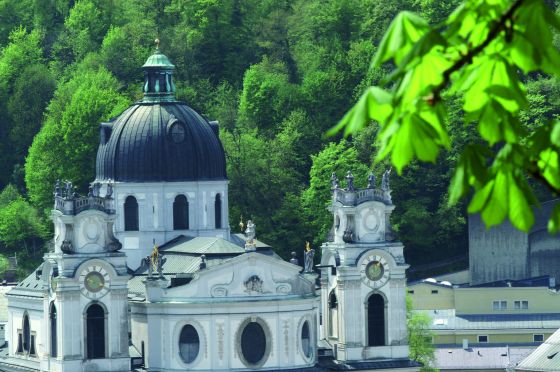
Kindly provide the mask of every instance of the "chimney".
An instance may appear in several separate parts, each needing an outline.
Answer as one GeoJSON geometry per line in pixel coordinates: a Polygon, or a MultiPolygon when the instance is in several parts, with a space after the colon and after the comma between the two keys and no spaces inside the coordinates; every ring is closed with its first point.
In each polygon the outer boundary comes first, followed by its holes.
{"type": "Polygon", "coordinates": [[[469,348],[469,344],[468,339],[463,339],[462,341],[462,345],[464,346],[462,346],[464,350],[468,350],[469,348]]]}

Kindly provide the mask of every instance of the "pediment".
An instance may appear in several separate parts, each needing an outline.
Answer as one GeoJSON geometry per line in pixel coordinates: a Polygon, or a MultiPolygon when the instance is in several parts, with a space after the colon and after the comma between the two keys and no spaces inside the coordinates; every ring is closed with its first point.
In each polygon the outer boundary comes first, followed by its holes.
{"type": "Polygon", "coordinates": [[[176,299],[182,297],[191,298],[198,298],[251,297],[290,296],[290,295],[305,296],[314,294],[314,284],[300,274],[301,267],[286,262],[280,259],[263,255],[263,254],[253,252],[240,255],[219,265],[199,271],[190,283],[172,288],[168,288],[165,292],[164,297],[168,296],[176,299]]]}

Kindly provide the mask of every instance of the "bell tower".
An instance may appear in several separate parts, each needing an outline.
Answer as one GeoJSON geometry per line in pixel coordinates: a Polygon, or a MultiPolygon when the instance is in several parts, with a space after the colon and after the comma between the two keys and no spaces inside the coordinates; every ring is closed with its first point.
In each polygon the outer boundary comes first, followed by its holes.
{"type": "Polygon", "coordinates": [[[402,243],[396,241],[390,223],[390,215],[395,207],[392,203],[389,181],[390,169],[383,174],[381,187],[376,187],[375,175],[371,174],[368,178],[368,186],[364,189],[355,189],[354,178],[350,172],[346,175],[346,188],[341,188],[334,173],[331,179],[332,187],[332,203],[329,209],[333,215],[332,240],[322,244],[321,277],[322,311],[323,315],[322,330],[323,337],[332,348],[335,359],[345,362],[359,361],[369,359],[408,359],[406,319],[405,285],[406,281],[405,271],[408,267],[404,260],[402,243]]]}
{"type": "Polygon", "coordinates": [[[130,369],[130,360],[128,348],[128,321],[127,284],[128,278],[125,253],[119,252],[121,245],[113,235],[113,226],[115,219],[114,200],[110,197],[100,197],[95,191],[82,198],[73,192],[71,184],[67,183],[64,188],[58,183],[55,192],[55,205],[51,215],[54,225],[54,252],[46,254],[41,273],[44,291],[43,310],[45,325],[41,343],[46,346],[41,361],[41,370],[58,371],[77,371],[88,370],[121,371],[130,369]]]}

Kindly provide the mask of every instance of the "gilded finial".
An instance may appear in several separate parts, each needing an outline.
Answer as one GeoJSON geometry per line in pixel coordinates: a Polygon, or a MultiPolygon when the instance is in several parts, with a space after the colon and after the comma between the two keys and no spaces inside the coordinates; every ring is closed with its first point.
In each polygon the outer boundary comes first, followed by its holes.
{"type": "Polygon", "coordinates": [[[157,38],[154,40],[156,46],[156,50],[159,50],[160,40],[161,39],[157,38]]]}
{"type": "Polygon", "coordinates": [[[308,253],[311,249],[310,242],[308,241],[306,241],[305,249],[308,253]]]}
{"type": "Polygon", "coordinates": [[[241,232],[244,232],[244,226],[243,217],[241,214],[240,219],[239,225],[241,232]]]}
{"type": "Polygon", "coordinates": [[[157,269],[159,252],[158,245],[154,245],[153,252],[152,250],[151,257],[151,264],[154,271],[158,270],[157,269]]]}

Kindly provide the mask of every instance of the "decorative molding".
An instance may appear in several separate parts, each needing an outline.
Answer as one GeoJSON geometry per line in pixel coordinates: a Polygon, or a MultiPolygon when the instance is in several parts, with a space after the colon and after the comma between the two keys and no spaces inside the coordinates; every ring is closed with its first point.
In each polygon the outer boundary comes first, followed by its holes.
{"type": "Polygon", "coordinates": [[[217,328],[217,338],[218,354],[219,360],[223,360],[224,354],[224,333],[225,335],[224,328],[224,323],[218,323],[216,324],[217,328]]]}
{"type": "Polygon", "coordinates": [[[283,329],[285,349],[285,353],[286,357],[289,357],[289,327],[290,329],[289,323],[289,319],[288,321],[287,319],[283,321],[283,329]]]}
{"type": "Polygon", "coordinates": [[[251,275],[244,283],[244,285],[246,289],[245,292],[250,293],[252,292],[263,293],[263,280],[257,275],[251,275]]]}

